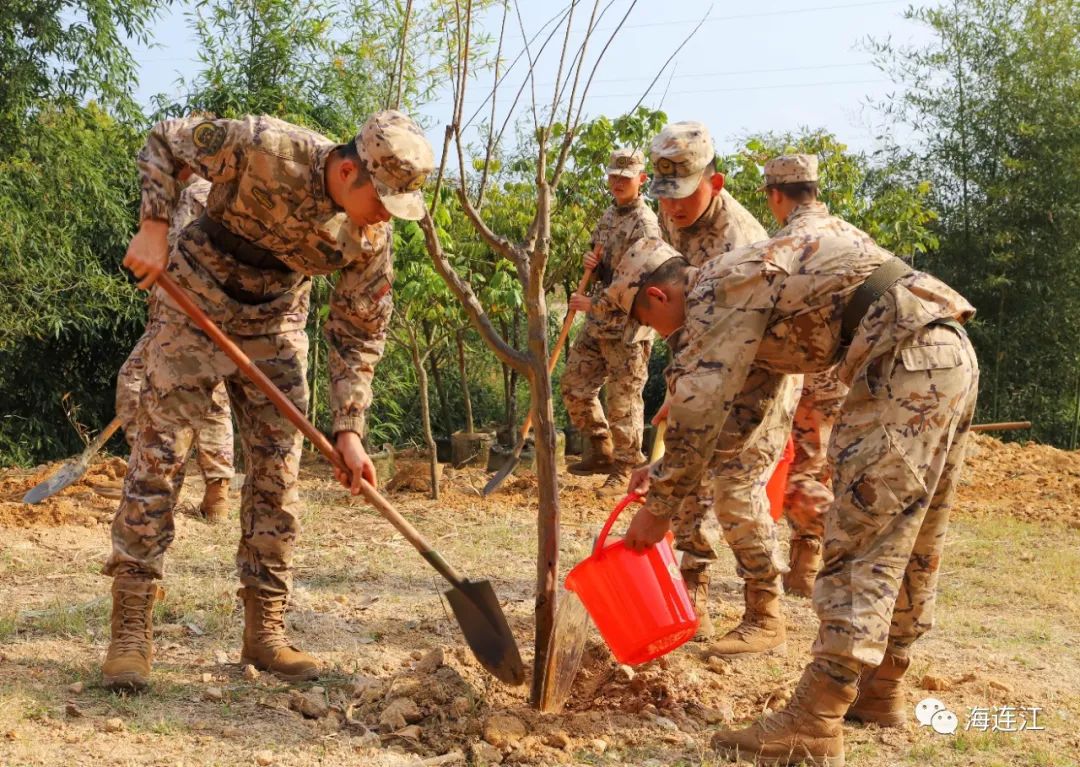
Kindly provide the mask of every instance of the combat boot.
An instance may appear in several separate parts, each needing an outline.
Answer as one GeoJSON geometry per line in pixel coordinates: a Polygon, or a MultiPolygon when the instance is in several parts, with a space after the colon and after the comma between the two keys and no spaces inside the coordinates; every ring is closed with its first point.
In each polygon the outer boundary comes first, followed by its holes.
{"type": "Polygon", "coordinates": [[[879,666],[866,668],[861,672],[858,684],[858,696],[846,715],[846,719],[868,723],[875,723],[883,727],[902,727],[906,722],[907,709],[902,681],[910,663],[910,658],[886,652],[882,662],[879,666]]]}
{"type": "Polygon", "coordinates": [[[111,640],[102,669],[102,682],[104,687],[111,689],[143,690],[148,684],[153,653],[152,634],[152,614],[154,603],[164,597],[164,591],[150,578],[122,575],[114,578],[112,586],[111,640]]]}
{"type": "Polygon", "coordinates": [[[613,468],[613,444],[610,434],[605,434],[597,436],[592,436],[590,440],[592,448],[591,454],[588,458],[570,465],[567,470],[573,475],[584,476],[599,474],[610,474],[613,468]]]}
{"type": "Polygon", "coordinates": [[[821,559],[822,541],[817,538],[796,538],[791,541],[789,560],[789,570],[783,577],[783,584],[785,593],[807,598],[812,596],[814,582],[821,565],[821,559]]]}
{"type": "Polygon", "coordinates": [[[745,759],[753,764],[766,766],[808,764],[820,767],[843,767],[845,763],[842,721],[844,714],[855,698],[855,684],[840,684],[813,662],[805,671],[791,699],[785,708],[740,731],[727,730],[716,733],[711,746],[730,760],[745,759]]]}
{"type": "Polygon", "coordinates": [[[715,631],[709,611],[709,590],[710,576],[705,568],[692,568],[680,570],[684,580],[693,604],[695,612],[699,619],[699,625],[693,641],[706,641],[713,638],[715,631]]]}
{"type": "Polygon", "coordinates": [[[601,497],[613,497],[625,495],[628,487],[630,477],[632,470],[631,466],[621,463],[617,463],[612,466],[611,472],[607,478],[597,491],[597,495],[601,497]]]}
{"type": "Polygon", "coordinates": [[[244,605],[244,625],[241,664],[251,664],[257,669],[269,671],[285,681],[293,682],[317,679],[319,671],[317,660],[312,656],[297,649],[289,644],[285,634],[284,615],[287,603],[287,595],[260,591],[251,587],[244,587],[237,592],[244,605]]]}
{"type": "Polygon", "coordinates": [[[207,522],[214,524],[226,520],[228,513],[228,503],[229,481],[225,479],[215,479],[207,482],[200,508],[200,512],[207,522]]]}
{"type": "Polygon", "coordinates": [[[747,583],[744,587],[745,607],[741,622],[707,649],[707,656],[730,656],[757,653],[785,649],[786,633],[784,621],[780,611],[780,599],[778,595],[762,588],[760,585],[747,583]]]}

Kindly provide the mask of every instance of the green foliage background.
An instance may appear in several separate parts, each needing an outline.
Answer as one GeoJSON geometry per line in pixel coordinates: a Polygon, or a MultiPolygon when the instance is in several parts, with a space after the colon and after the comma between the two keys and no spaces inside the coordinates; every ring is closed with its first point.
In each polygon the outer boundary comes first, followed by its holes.
{"type": "MultiPolygon", "coordinates": [[[[133,158],[152,119],[198,110],[228,116],[268,112],[345,141],[367,115],[397,99],[397,55],[404,10],[396,3],[377,0],[204,0],[188,16],[200,42],[200,71],[181,84],[182,98],[156,101],[153,113],[143,113],[132,99],[134,66],[124,39],[142,40],[163,2],[155,0],[18,0],[0,5],[0,220],[0,464],[29,463],[76,453],[84,435],[111,419],[115,372],[143,328],[144,300],[119,265],[136,221],[138,191],[133,158]]],[[[900,49],[888,41],[866,41],[866,46],[901,88],[896,99],[877,106],[883,150],[873,155],[850,152],[834,135],[816,129],[746,136],[740,150],[719,158],[729,190],[771,229],[775,227],[756,189],[765,159],[784,150],[813,151],[822,157],[823,196],[833,211],[867,230],[882,244],[953,285],[975,303],[980,313],[970,328],[983,366],[980,420],[1035,420],[1035,438],[1076,448],[1080,427],[1080,0],[959,0],[946,8],[907,11],[934,31],[934,41],[922,49],[900,49]],[[901,146],[888,139],[899,125],[914,137],[901,146]]],[[[456,330],[465,343],[471,400],[478,425],[509,428],[527,408],[527,389],[487,351],[430,265],[417,227],[406,224],[395,232],[395,339],[377,373],[368,439],[373,445],[421,441],[416,376],[404,338],[415,337],[426,358],[434,430],[439,436],[464,427],[464,393],[457,364],[456,330]]],[[[576,284],[595,220],[608,203],[602,166],[612,145],[646,147],[667,116],[642,108],[627,116],[598,116],[581,128],[555,202],[548,280],[552,335],[557,332],[567,292],[576,284]]],[[[524,344],[523,302],[513,266],[496,258],[474,233],[445,185],[435,218],[449,258],[470,281],[503,336],[524,344]]],[[[520,239],[534,207],[535,137],[521,131],[497,148],[486,187],[469,191],[495,230],[520,239]]],[[[453,2],[435,0],[413,9],[400,96],[407,111],[426,103],[448,76],[448,61],[439,58],[455,16],[453,2]]],[[[312,414],[322,427],[328,426],[326,350],[320,334],[332,281],[318,278],[311,321],[312,414]]],[[[482,36],[473,44],[473,70],[492,66],[491,41],[482,36]]],[[[663,394],[658,377],[646,392],[653,408],[663,394]]],[[[667,351],[658,343],[651,368],[658,374],[667,351]]]]}

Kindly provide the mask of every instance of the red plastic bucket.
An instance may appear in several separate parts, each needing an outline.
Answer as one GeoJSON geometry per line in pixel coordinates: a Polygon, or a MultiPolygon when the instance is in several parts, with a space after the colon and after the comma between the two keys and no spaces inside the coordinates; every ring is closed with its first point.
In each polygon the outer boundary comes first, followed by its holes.
{"type": "Polygon", "coordinates": [[[620,540],[606,545],[609,531],[621,512],[632,502],[641,502],[642,496],[631,493],[618,504],[606,522],[590,556],[579,563],[568,573],[565,583],[567,589],[578,595],[616,659],[622,664],[639,665],[669,652],[693,638],[699,623],[671,545],[672,537],[670,531],[665,539],[644,552],[633,552],[620,540]]]}
{"type": "Polygon", "coordinates": [[[778,521],[783,514],[786,489],[790,468],[793,461],[795,452],[793,439],[789,437],[782,456],[771,477],[766,487],[766,491],[770,505],[770,512],[774,521],[778,521]]]}

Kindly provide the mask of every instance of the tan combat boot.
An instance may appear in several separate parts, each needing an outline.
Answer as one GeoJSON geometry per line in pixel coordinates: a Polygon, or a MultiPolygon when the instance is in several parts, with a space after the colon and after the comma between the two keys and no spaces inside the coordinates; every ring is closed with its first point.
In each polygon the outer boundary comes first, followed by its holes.
{"type": "Polygon", "coordinates": [[[783,584],[785,593],[806,598],[811,598],[814,582],[821,565],[821,559],[822,541],[817,538],[796,538],[791,541],[789,560],[789,571],[783,577],[783,584]]]}
{"type": "Polygon", "coordinates": [[[784,621],[780,611],[780,599],[778,595],[764,589],[760,585],[747,583],[744,587],[745,605],[743,617],[739,624],[707,649],[707,656],[730,656],[766,652],[772,650],[781,650],[785,649],[786,633],[784,621]]]}
{"type": "Polygon", "coordinates": [[[615,463],[612,467],[609,475],[602,485],[596,491],[598,496],[603,497],[613,497],[625,495],[628,487],[630,477],[632,470],[631,466],[620,463],[615,463]]]}
{"type": "Polygon", "coordinates": [[[215,479],[207,482],[200,508],[200,512],[209,523],[214,524],[225,520],[228,514],[228,503],[229,481],[225,479],[215,479]]]}
{"type": "Polygon", "coordinates": [[[715,631],[709,611],[709,590],[710,576],[705,568],[691,568],[681,570],[681,574],[685,582],[696,613],[699,619],[699,625],[693,641],[707,641],[713,638],[715,631]]]}
{"type": "Polygon", "coordinates": [[[907,721],[907,707],[902,684],[902,679],[910,664],[910,658],[896,655],[887,652],[880,666],[862,669],[858,685],[858,696],[846,715],[847,719],[868,723],[872,722],[884,727],[902,727],[907,721]]]}
{"type": "Polygon", "coordinates": [[[766,766],[808,764],[820,767],[843,767],[845,763],[842,725],[844,713],[855,698],[855,685],[841,685],[813,663],[805,671],[791,699],[785,708],[740,731],[723,730],[713,737],[712,747],[731,760],[745,759],[753,764],[766,766]]]}
{"type": "Polygon", "coordinates": [[[317,679],[319,671],[317,659],[289,645],[285,634],[284,617],[287,600],[286,595],[263,592],[247,586],[237,592],[244,605],[244,626],[241,664],[250,664],[261,670],[269,671],[285,681],[295,682],[317,679]]]}
{"type": "Polygon", "coordinates": [[[567,470],[573,475],[584,476],[599,474],[609,474],[613,468],[613,444],[610,434],[590,437],[592,448],[591,454],[588,458],[570,465],[567,470]]]}
{"type": "Polygon", "coordinates": [[[152,613],[155,602],[164,597],[164,591],[150,578],[121,575],[113,578],[112,591],[111,640],[102,669],[102,682],[104,687],[111,689],[143,690],[148,684],[153,653],[152,636],[152,613]]]}

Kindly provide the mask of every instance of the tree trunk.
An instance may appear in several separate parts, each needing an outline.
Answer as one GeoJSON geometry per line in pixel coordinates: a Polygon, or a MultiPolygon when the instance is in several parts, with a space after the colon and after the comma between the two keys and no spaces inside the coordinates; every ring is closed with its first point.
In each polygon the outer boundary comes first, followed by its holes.
{"type": "Polygon", "coordinates": [[[428,342],[429,354],[429,361],[440,405],[441,417],[444,432],[447,437],[453,433],[452,421],[446,388],[439,366],[438,355],[432,348],[432,335],[429,328],[425,327],[425,334],[428,342]]]}
{"type": "Polygon", "coordinates": [[[470,392],[468,382],[467,366],[465,350],[465,329],[457,330],[456,337],[458,355],[458,359],[465,413],[465,429],[467,434],[475,434],[475,427],[470,392]]]}
{"type": "Polygon", "coordinates": [[[424,438],[429,454],[429,460],[431,484],[431,497],[434,501],[439,499],[439,491],[437,471],[437,450],[431,426],[428,390],[428,379],[415,332],[410,325],[408,329],[410,345],[409,349],[416,374],[420,400],[422,423],[424,438]]]}

